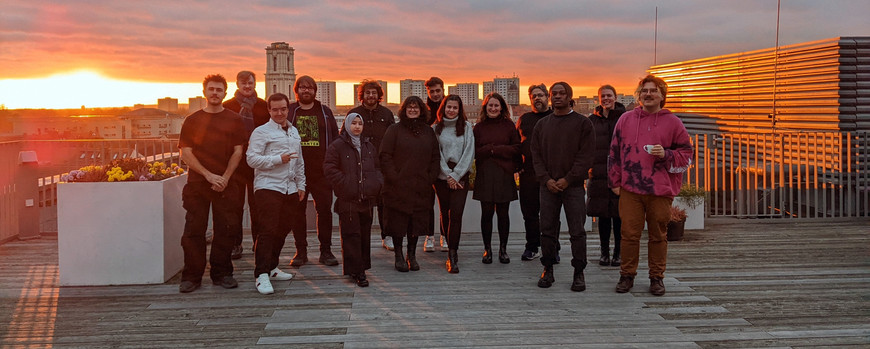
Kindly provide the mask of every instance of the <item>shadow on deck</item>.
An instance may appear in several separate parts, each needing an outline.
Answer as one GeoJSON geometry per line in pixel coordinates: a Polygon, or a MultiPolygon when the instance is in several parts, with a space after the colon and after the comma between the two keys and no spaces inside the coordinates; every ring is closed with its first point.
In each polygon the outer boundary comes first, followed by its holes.
{"type": "MultiPolygon", "coordinates": [[[[400,274],[392,268],[392,253],[382,249],[376,232],[373,241],[371,287],[359,288],[341,275],[341,267],[328,267],[314,263],[298,269],[283,268],[296,274],[291,282],[274,282],[276,294],[262,297],[254,288],[250,241],[246,241],[245,257],[235,262],[239,289],[227,290],[206,283],[193,294],[178,294],[178,277],[163,285],[58,288],[57,240],[52,238],[6,243],[0,249],[0,347],[42,348],[47,347],[182,347],[237,348],[253,346],[363,348],[400,347],[644,347],[675,348],[847,346],[870,346],[870,221],[812,223],[752,220],[726,220],[709,223],[707,230],[687,232],[685,240],[670,243],[665,297],[648,295],[644,243],[637,283],[630,294],[614,293],[619,267],[598,267],[599,245],[597,231],[588,235],[587,291],[578,294],[569,290],[572,270],[564,248],[562,264],[556,266],[556,282],[550,290],[535,287],[541,268],[539,261],[520,262],[525,235],[512,233],[509,248],[511,264],[480,264],[481,242],[478,234],[464,234],[460,250],[460,274],[447,274],[444,267],[445,252],[418,253],[421,271],[400,274]]],[[[294,250],[290,241],[280,262],[286,266],[294,250]]],[[[563,234],[562,246],[568,246],[567,234],[563,234]]]]}

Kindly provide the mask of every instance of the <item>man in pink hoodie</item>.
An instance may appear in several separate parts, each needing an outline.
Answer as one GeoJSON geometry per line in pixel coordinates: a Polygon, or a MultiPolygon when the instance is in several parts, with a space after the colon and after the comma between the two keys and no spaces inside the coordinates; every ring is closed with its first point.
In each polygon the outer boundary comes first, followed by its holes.
{"type": "Polygon", "coordinates": [[[664,107],[667,93],[667,85],[662,79],[649,75],[640,81],[635,93],[639,106],[623,115],[615,126],[608,159],[608,170],[609,184],[615,194],[620,195],[619,210],[622,223],[622,235],[621,240],[622,258],[619,282],[615,288],[618,293],[628,292],[633,286],[639,261],[640,238],[646,221],[648,225],[648,257],[650,284],[649,292],[659,297],[665,293],[663,279],[667,257],[667,237],[666,228],[673,199],[680,191],[683,174],[691,164],[693,149],[689,136],[680,119],[664,107]]]}

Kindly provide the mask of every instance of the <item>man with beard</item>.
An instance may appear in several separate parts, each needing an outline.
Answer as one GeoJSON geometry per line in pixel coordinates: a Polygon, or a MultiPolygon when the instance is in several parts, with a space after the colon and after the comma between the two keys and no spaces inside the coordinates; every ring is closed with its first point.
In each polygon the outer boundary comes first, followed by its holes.
{"type": "MultiPolygon", "coordinates": [[[[337,266],[338,262],[331,250],[332,226],[332,204],[333,196],[331,186],[323,173],[323,165],[328,145],[338,137],[338,128],[332,110],[315,99],[317,88],[315,80],[306,74],[297,79],[293,88],[298,100],[290,105],[288,118],[297,129],[301,138],[302,151],[305,167],[306,186],[305,201],[310,193],[314,200],[314,205],[317,215],[317,234],[320,245],[320,253],[319,262],[329,266],[337,266]]],[[[306,231],[297,232],[293,232],[297,250],[290,265],[298,268],[308,262],[306,231]]]]}
{"type": "MultiPolygon", "coordinates": [[[[244,129],[246,142],[244,151],[247,151],[247,141],[255,128],[266,123],[270,118],[266,101],[258,97],[255,88],[256,84],[255,73],[248,71],[240,71],[237,75],[237,88],[234,97],[224,102],[224,107],[240,114],[245,127],[244,129]]],[[[259,227],[256,221],[257,217],[253,186],[254,178],[254,171],[248,164],[246,160],[241,161],[233,179],[238,181],[243,197],[246,193],[251,224],[251,234],[255,250],[259,231],[259,227]]],[[[241,259],[242,249],[241,245],[243,236],[241,228],[235,234],[236,239],[232,254],[232,259],[241,259]]],[[[236,211],[240,216],[240,221],[243,213],[245,198],[240,201],[240,206],[236,211]]]]}
{"type": "Polygon", "coordinates": [[[536,123],[553,112],[548,106],[548,94],[547,87],[543,84],[529,86],[529,100],[532,104],[532,111],[521,115],[517,121],[516,127],[521,137],[522,168],[519,174],[519,201],[525,225],[526,237],[526,246],[520,260],[529,261],[541,256],[538,253],[540,245],[540,228],[539,217],[540,205],[539,192],[540,184],[535,174],[531,151],[531,139],[536,123]]]}
{"type": "MultiPolygon", "coordinates": [[[[347,114],[358,113],[363,117],[364,123],[362,137],[371,141],[374,146],[376,151],[380,149],[380,145],[386,131],[389,126],[395,123],[394,117],[391,111],[380,104],[384,96],[384,92],[381,86],[377,81],[371,80],[363,80],[360,85],[358,95],[361,105],[350,110],[347,114]]],[[[384,206],[382,197],[378,197],[377,202],[377,209],[378,221],[381,228],[382,244],[387,250],[394,250],[394,245],[391,237],[386,234],[384,219],[384,206]]]]}
{"type": "Polygon", "coordinates": [[[533,132],[531,148],[535,172],[541,186],[540,193],[540,216],[542,252],[541,263],[545,267],[537,286],[544,288],[551,287],[555,280],[553,266],[556,261],[560,222],[560,215],[563,205],[569,231],[572,256],[571,264],[574,268],[571,290],[578,292],[586,290],[584,271],[587,264],[586,255],[586,232],[584,227],[586,215],[584,185],[593,162],[595,138],[592,122],[572,109],[573,91],[566,82],[557,82],[550,87],[550,97],[554,112],[539,121],[533,132]]]}
{"type": "MultiPolygon", "coordinates": [[[[430,125],[434,125],[437,120],[437,112],[444,97],[444,84],[442,79],[432,76],[424,84],[427,90],[428,99],[427,100],[427,106],[429,110],[429,116],[426,122],[430,125]]],[[[434,252],[434,240],[435,218],[434,201],[433,204],[433,209],[430,216],[429,232],[425,239],[423,250],[426,252],[434,252]]],[[[441,250],[446,252],[448,248],[445,233],[442,227],[440,244],[441,250]]]]}
{"type": "Polygon", "coordinates": [[[207,228],[210,208],[214,219],[214,234],[209,261],[210,265],[210,277],[214,285],[233,289],[239,285],[234,278],[231,254],[235,241],[233,234],[241,223],[239,215],[234,211],[241,199],[238,184],[230,179],[243,156],[243,147],[246,141],[244,133],[240,132],[244,127],[241,117],[236,113],[223,107],[222,102],[226,95],[227,81],[220,75],[208,75],[203,82],[203,93],[208,103],[206,107],[190,115],[184,120],[180,134],[179,143],[181,158],[190,168],[188,180],[182,191],[183,207],[186,211],[184,232],[181,241],[184,254],[184,265],[179,292],[188,293],[199,288],[206,263],[206,242],[205,233],[207,228]]]}
{"type": "Polygon", "coordinates": [[[679,118],[664,107],[668,87],[664,80],[649,74],[639,82],[635,92],[639,105],[634,109],[624,113],[616,123],[607,161],[609,185],[613,192],[620,196],[618,206],[619,215],[622,222],[620,278],[615,289],[616,293],[627,293],[633,286],[639,262],[640,239],[646,221],[648,234],[648,259],[650,286],[648,291],[655,296],[665,295],[663,280],[667,259],[667,224],[673,199],[681,190],[683,174],[692,163],[693,148],[686,129],[679,118]]]}

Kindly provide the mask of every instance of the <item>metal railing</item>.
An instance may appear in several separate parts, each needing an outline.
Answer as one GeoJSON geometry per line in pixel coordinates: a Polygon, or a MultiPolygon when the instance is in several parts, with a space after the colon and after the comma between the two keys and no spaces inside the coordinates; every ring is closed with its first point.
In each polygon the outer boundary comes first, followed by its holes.
{"type": "Polygon", "coordinates": [[[696,151],[694,164],[688,172],[687,182],[691,185],[704,188],[708,193],[707,216],[751,217],[756,218],[774,217],[779,218],[812,219],[857,217],[870,217],[870,134],[863,132],[794,132],[792,133],[756,134],[726,133],[722,134],[698,134],[692,136],[696,151]]]}

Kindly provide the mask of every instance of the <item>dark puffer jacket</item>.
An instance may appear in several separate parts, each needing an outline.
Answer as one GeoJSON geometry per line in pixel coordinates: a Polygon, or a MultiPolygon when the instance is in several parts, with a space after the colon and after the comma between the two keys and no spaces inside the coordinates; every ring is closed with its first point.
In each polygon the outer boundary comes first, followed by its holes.
{"type": "Polygon", "coordinates": [[[595,135],[594,160],[587,186],[587,215],[594,217],[619,217],[618,206],[619,196],[615,195],[608,186],[607,159],[615,126],[621,115],[626,111],[622,103],[616,102],[613,109],[608,113],[608,117],[603,117],[603,108],[599,105],[589,117],[593,124],[595,135]]]}
{"type": "Polygon", "coordinates": [[[440,172],[440,148],[437,138],[433,129],[425,124],[425,120],[405,119],[389,127],[382,141],[380,151],[381,169],[384,175],[383,201],[386,206],[401,212],[410,214],[417,211],[431,211],[434,200],[434,192],[432,186],[440,172]]]}
{"type": "Polygon", "coordinates": [[[334,205],[334,212],[338,213],[357,212],[369,210],[375,204],[384,181],[380,170],[376,151],[372,143],[364,139],[361,143],[361,152],[357,151],[353,146],[349,136],[344,130],[337,140],[330,145],[327,151],[323,167],[324,174],[331,185],[337,199],[334,205]]]}

